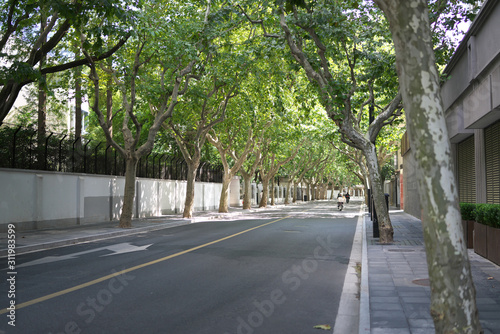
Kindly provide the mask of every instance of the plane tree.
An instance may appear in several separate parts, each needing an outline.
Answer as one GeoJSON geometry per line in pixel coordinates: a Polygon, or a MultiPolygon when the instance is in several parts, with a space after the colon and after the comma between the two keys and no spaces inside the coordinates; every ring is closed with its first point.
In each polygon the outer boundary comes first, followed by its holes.
{"type": "MultiPolygon", "coordinates": [[[[440,91],[440,77],[436,64],[428,2],[424,0],[405,1],[395,0],[373,0],[383,11],[389,23],[395,47],[399,81],[405,109],[408,133],[416,163],[416,177],[418,184],[420,201],[423,208],[422,221],[431,289],[431,313],[437,333],[482,333],[475,297],[475,292],[466,245],[463,240],[463,235],[456,180],[454,174],[451,145],[449,139],[440,91]]],[[[438,7],[442,12],[453,6],[447,1],[438,1],[438,7]]]]}
{"type": "Polygon", "coordinates": [[[328,160],[332,157],[328,156],[318,164],[315,169],[310,170],[309,175],[305,179],[310,188],[308,193],[310,194],[310,200],[316,200],[320,199],[319,192],[319,188],[320,184],[322,184],[325,171],[326,167],[332,162],[328,160]]]}
{"type": "Polygon", "coordinates": [[[16,1],[3,1],[0,6],[0,126],[11,109],[24,86],[37,81],[44,92],[45,88],[44,78],[48,74],[58,73],[84,65],[89,64],[89,58],[82,55],[77,59],[66,57],[67,53],[60,49],[62,44],[64,49],[78,41],[81,34],[87,36],[87,51],[92,61],[99,61],[110,57],[125,44],[131,33],[130,29],[138,8],[133,6],[131,1],[108,1],[104,2],[95,0],[57,1],[37,1],[20,0],[16,1]],[[106,44],[104,40],[116,40],[114,44],[106,44]],[[89,22],[99,22],[93,25],[89,22]]]}
{"type": "MultiPolygon", "coordinates": [[[[196,173],[201,161],[203,147],[208,139],[211,139],[213,144],[217,147],[222,158],[225,158],[227,147],[219,141],[219,138],[209,135],[209,132],[217,125],[223,122],[226,116],[226,110],[230,100],[237,94],[237,83],[231,80],[225,81],[217,75],[213,75],[205,77],[192,87],[192,89],[186,97],[188,103],[184,104],[165,126],[170,130],[182,154],[187,165],[187,176],[186,195],[183,214],[184,219],[192,217],[194,207],[195,185],[196,173]]],[[[231,171],[225,170],[223,179],[227,187],[229,184],[228,178],[231,171]]],[[[225,168],[229,169],[227,159],[223,159],[222,162],[225,168]]],[[[249,151],[251,143],[244,149],[249,151]]]]}
{"type": "MultiPolygon", "coordinates": [[[[224,169],[223,174],[222,191],[219,206],[219,212],[228,212],[229,200],[229,185],[231,181],[241,169],[244,164],[251,155],[259,156],[264,135],[272,123],[266,120],[266,115],[259,115],[258,111],[253,108],[251,89],[248,85],[244,85],[241,90],[242,91],[233,101],[227,111],[226,120],[212,128],[207,134],[208,141],[217,148],[224,169]]],[[[250,175],[247,175],[248,188],[251,190],[250,183],[250,175]]],[[[255,83],[255,81],[249,80],[250,85],[255,83]]],[[[252,73],[247,76],[253,78],[252,73]]],[[[250,169],[252,169],[253,163],[251,163],[250,169]]]]}
{"type": "Polygon", "coordinates": [[[219,153],[223,168],[222,189],[219,204],[219,212],[228,212],[229,206],[229,187],[232,180],[236,175],[254,147],[255,143],[254,129],[251,127],[246,128],[236,122],[233,117],[230,122],[220,123],[228,127],[222,126],[216,129],[214,128],[210,131],[206,135],[209,142],[216,147],[219,153]]]}
{"type": "Polygon", "coordinates": [[[120,219],[120,227],[130,228],[133,210],[136,170],[139,159],[152,151],[156,136],[165,121],[171,117],[180,97],[187,91],[190,81],[196,76],[199,69],[194,66],[202,62],[206,53],[205,41],[210,39],[207,30],[210,5],[202,13],[193,7],[181,6],[177,3],[148,2],[134,23],[132,36],[126,46],[120,50],[112,63],[97,62],[92,56],[88,47],[93,43],[88,37],[82,36],[81,47],[86,57],[90,72],[88,76],[93,92],[91,109],[95,112],[108,144],[114,147],[124,158],[126,166],[124,195],[120,219]],[[112,120],[106,116],[100,101],[101,79],[103,71],[111,75],[121,98],[121,108],[114,112],[120,114],[123,120],[121,126],[122,142],[112,137],[112,120]]]}
{"type": "Polygon", "coordinates": [[[262,6],[238,5],[244,16],[261,31],[261,35],[286,43],[291,55],[296,63],[316,89],[316,94],[330,118],[339,128],[345,142],[363,152],[366,158],[374,195],[375,205],[379,214],[380,238],[381,243],[393,242],[393,230],[385,203],[374,142],[381,128],[394,120],[401,107],[401,97],[397,90],[397,83],[393,65],[394,59],[390,45],[390,37],[383,21],[377,21],[378,12],[369,4],[355,1],[356,7],[351,2],[325,1],[312,2],[298,1],[278,1],[276,6],[272,8],[262,6]],[[368,118],[370,109],[374,119],[367,129],[361,129],[355,124],[358,118],[368,118]],[[380,109],[374,105],[382,105],[380,109]],[[272,11],[274,15],[268,14],[272,11]]]}
{"type": "Polygon", "coordinates": [[[292,198],[292,202],[296,202],[296,190],[294,193],[294,186],[298,183],[297,181],[301,174],[305,174],[309,168],[313,168],[321,160],[314,153],[311,149],[313,144],[310,142],[306,142],[304,146],[299,150],[297,157],[287,164],[283,166],[283,172],[286,176],[288,180],[286,187],[284,205],[290,204],[290,197],[292,198]]]}
{"type": "MultiPolygon", "coordinates": [[[[243,194],[243,209],[247,210],[251,209],[252,201],[252,185],[251,187],[252,180],[260,164],[262,158],[262,154],[263,146],[266,146],[263,142],[263,137],[260,137],[259,140],[254,147],[253,151],[248,157],[245,164],[240,168],[239,172],[243,179],[243,185],[244,189],[243,194]]],[[[257,177],[254,178],[257,179],[257,177]]]]}
{"type": "Polygon", "coordinates": [[[304,110],[294,103],[295,97],[301,93],[301,89],[300,84],[294,74],[290,73],[286,73],[279,85],[273,85],[267,89],[265,110],[269,112],[272,124],[266,131],[262,154],[258,168],[258,174],[263,187],[263,192],[260,200],[259,207],[266,207],[269,199],[269,184],[277,174],[281,167],[287,164],[298,154],[299,150],[304,144],[304,139],[307,138],[306,124],[303,123],[304,119],[304,110]]]}
{"type": "Polygon", "coordinates": [[[304,142],[301,138],[305,138],[298,120],[301,116],[292,109],[287,108],[279,88],[276,88],[277,92],[273,96],[269,96],[269,102],[272,125],[266,131],[264,135],[265,140],[262,143],[262,148],[260,162],[258,166],[258,173],[263,189],[262,196],[259,203],[259,207],[267,207],[269,196],[269,185],[282,166],[288,163],[295,158],[304,142]]]}
{"type": "Polygon", "coordinates": [[[262,183],[263,191],[259,206],[260,208],[267,207],[269,196],[269,182],[276,175],[280,168],[282,166],[294,159],[298,152],[302,144],[297,144],[297,142],[283,141],[284,137],[274,137],[282,144],[277,146],[278,142],[273,143],[269,142],[263,153],[259,166],[258,172],[262,183]],[[298,145],[295,147],[290,145],[298,145]]]}
{"type": "Polygon", "coordinates": [[[369,174],[367,170],[365,159],[361,151],[355,149],[345,144],[341,143],[337,143],[331,142],[333,147],[336,149],[340,156],[338,157],[337,161],[342,162],[359,180],[363,184],[365,188],[365,203],[369,204],[368,195],[368,189],[370,189],[369,174]]]}

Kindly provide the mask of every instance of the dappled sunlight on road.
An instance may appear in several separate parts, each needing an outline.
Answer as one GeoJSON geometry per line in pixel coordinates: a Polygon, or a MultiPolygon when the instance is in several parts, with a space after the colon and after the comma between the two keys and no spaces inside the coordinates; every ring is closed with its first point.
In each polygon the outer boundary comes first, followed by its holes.
{"type": "Polygon", "coordinates": [[[355,218],[364,215],[364,211],[360,211],[360,203],[354,203],[345,205],[343,211],[339,211],[335,203],[330,201],[326,201],[324,202],[313,202],[297,205],[289,205],[285,206],[281,205],[273,207],[259,208],[241,212],[237,214],[230,214],[222,218],[218,218],[218,220],[226,220],[234,221],[252,219],[271,219],[280,218],[286,216],[297,219],[308,219],[315,218],[322,219],[355,218]]]}

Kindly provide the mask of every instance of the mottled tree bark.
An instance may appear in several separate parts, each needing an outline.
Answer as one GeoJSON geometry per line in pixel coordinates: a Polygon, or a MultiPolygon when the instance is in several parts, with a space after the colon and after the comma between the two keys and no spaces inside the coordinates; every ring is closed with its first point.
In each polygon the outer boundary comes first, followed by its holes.
{"type": "Polygon", "coordinates": [[[240,173],[242,175],[244,182],[244,189],[243,206],[243,210],[247,210],[251,209],[251,202],[252,198],[251,183],[252,174],[248,173],[244,172],[246,171],[241,170],[240,173]]]}
{"type": "Polygon", "coordinates": [[[127,156],[126,159],[125,185],[123,202],[122,209],[119,222],[119,227],[124,228],[129,228],[132,226],[131,222],[133,214],[133,209],[135,196],[136,184],[136,172],[138,160],[137,158],[131,156],[127,156]]]}
{"type": "MultiPolygon", "coordinates": [[[[245,190],[244,188],[243,209],[246,210],[251,209],[252,199],[251,182],[252,178],[261,162],[262,158],[262,149],[258,148],[253,154],[255,158],[252,164],[246,170],[243,165],[240,169],[240,173],[244,180],[244,184],[245,190]]],[[[261,141],[259,139],[259,146],[261,141]]]]}
{"type": "Polygon", "coordinates": [[[377,213],[377,217],[379,229],[379,239],[380,243],[389,243],[393,241],[393,237],[394,231],[391,223],[383,189],[383,183],[380,171],[375,145],[371,143],[366,143],[366,147],[362,150],[366,159],[366,165],[369,175],[375,209],[377,213]]]}
{"type": "Polygon", "coordinates": [[[449,141],[440,92],[439,77],[435,64],[427,4],[426,0],[374,0],[384,12],[389,21],[395,46],[397,66],[406,114],[407,125],[411,146],[416,158],[416,172],[423,215],[422,219],[431,287],[431,312],[437,333],[481,333],[475,297],[475,293],[466,246],[463,237],[455,177],[453,172],[451,146],[449,141]]]}
{"type": "Polygon", "coordinates": [[[183,218],[191,218],[193,213],[194,205],[195,187],[195,183],[196,173],[200,163],[199,157],[198,159],[192,159],[195,161],[187,161],[188,170],[187,175],[186,195],[183,214],[183,218]]]}
{"type": "Polygon", "coordinates": [[[263,190],[261,199],[259,204],[259,208],[266,207],[267,207],[268,197],[269,199],[269,178],[266,177],[265,179],[263,176],[262,180],[263,190]]]}
{"type": "Polygon", "coordinates": [[[274,175],[273,178],[271,180],[271,206],[273,206],[275,205],[276,193],[275,184],[274,175]]]}
{"type": "Polygon", "coordinates": [[[286,205],[290,204],[290,190],[292,187],[292,182],[290,179],[286,186],[285,195],[284,204],[286,205]]]}
{"type": "Polygon", "coordinates": [[[218,212],[222,213],[226,213],[230,211],[228,209],[229,207],[229,203],[230,185],[232,178],[232,177],[226,174],[224,174],[223,178],[221,194],[219,204],[219,208],[218,212]]]}

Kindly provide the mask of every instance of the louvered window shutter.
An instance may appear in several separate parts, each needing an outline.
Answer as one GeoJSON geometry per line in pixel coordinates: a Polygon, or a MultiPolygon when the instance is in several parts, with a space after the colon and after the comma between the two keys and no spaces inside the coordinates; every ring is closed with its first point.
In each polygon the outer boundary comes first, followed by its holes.
{"type": "Polygon", "coordinates": [[[486,181],[487,203],[494,204],[500,204],[500,122],[498,122],[485,129],[485,149],[486,171],[486,181]]]}
{"type": "Polygon", "coordinates": [[[474,136],[472,136],[458,144],[458,171],[459,193],[460,202],[465,203],[476,203],[475,166],[475,157],[474,140],[474,136]]]}

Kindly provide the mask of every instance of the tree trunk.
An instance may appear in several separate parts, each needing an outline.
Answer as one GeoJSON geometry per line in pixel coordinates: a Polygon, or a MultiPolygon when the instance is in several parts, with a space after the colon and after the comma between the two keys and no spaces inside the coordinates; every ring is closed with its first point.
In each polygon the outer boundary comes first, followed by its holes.
{"type": "MultiPolygon", "coordinates": [[[[81,73],[81,67],[78,67],[75,72],[75,112],[74,116],[75,126],[74,130],[75,132],[75,138],[80,138],[82,134],[82,97],[81,80],[82,82],[81,73]]],[[[81,145],[81,141],[79,139],[78,144],[81,145]]]]}
{"type": "MultiPolygon", "coordinates": [[[[37,144],[38,154],[37,158],[38,162],[38,169],[43,170],[45,166],[45,159],[46,159],[44,150],[45,146],[46,134],[47,131],[46,126],[46,120],[47,116],[46,109],[47,94],[44,85],[41,83],[39,83],[38,92],[38,108],[37,131],[38,133],[37,138],[38,146],[37,144]]],[[[41,65],[43,62],[41,60],[41,65]]]]}
{"type": "MultiPolygon", "coordinates": [[[[46,128],[46,120],[47,116],[46,109],[47,96],[46,75],[42,75],[42,76],[38,84],[38,120],[37,118],[38,143],[37,147],[38,151],[38,168],[42,170],[44,169],[45,161],[45,157],[44,150],[45,146],[46,128]]],[[[46,24],[46,16],[42,9],[41,22],[41,31],[45,30],[46,24]]],[[[42,57],[40,58],[39,67],[40,71],[45,65],[46,61],[46,55],[42,53],[42,57]]],[[[45,37],[42,42],[42,45],[47,42],[47,38],[45,37]]]]}
{"type": "Polygon", "coordinates": [[[125,185],[123,202],[121,216],[120,214],[119,228],[132,228],[132,220],[134,203],[136,187],[136,171],[137,167],[138,159],[131,157],[126,157],[125,185]]]}
{"type": "Polygon", "coordinates": [[[262,182],[263,188],[262,197],[258,208],[267,207],[268,198],[269,196],[269,179],[266,178],[265,180],[263,177],[262,182]]]}
{"type": "Polygon", "coordinates": [[[297,203],[297,195],[299,192],[299,182],[294,182],[293,186],[292,203],[297,203]]]}
{"type": "Polygon", "coordinates": [[[285,192],[285,196],[284,203],[286,205],[290,204],[290,190],[293,189],[291,180],[287,184],[285,192]]]}
{"type": "Polygon", "coordinates": [[[229,196],[230,184],[232,179],[231,175],[224,174],[223,178],[221,195],[219,205],[219,212],[222,213],[226,213],[228,212],[229,202],[229,196]]]}
{"type": "Polygon", "coordinates": [[[247,210],[251,209],[252,199],[251,183],[251,179],[252,175],[248,173],[241,173],[244,180],[244,189],[243,206],[243,210],[247,210]]]}
{"type": "Polygon", "coordinates": [[[481,333],[481,328],[475,298],[475,293],[466,246],[463,237],[456,184],[453,169],[451,148],[440,93],[439,77],[435,64],[427,4],[425,0],[402,1],[388,0],[374,0],[385,12],[389,22],[395,46],[397,67],[404,104],[410,141],[416,160],[416,174],[423,213],[422,220],[431,288],[431,314],[434,320],[436,333],[481,333]]]}
{"type": "Polygon", "coordinates": [[[275,183],[274,178],[273,176],[271,183],[271,206],[274,206],[275,204],[275,195],[276,197],[275,190],[275,183]]]}
{"type": "MultiPolygon", "coordinates": [[[[106,117],[107,121],[110,125],[109,129],[110,135],[112,138],[113,136],[112,115],[113,111],[112,110],[113,102],[112,81],[111,77],[107,79],[106,92],[106,108],[107,112],[106,117]]],[[[80,108],[80,114],[81,112],[81,106],[80,108]]]]}
{"type": "Polygon", "coordinates": [[[186,192],[186,196],[183,214],[183,218],[191,218],[192,216],[194,205],[195,185],[195,181],[197,169],[200,163],[195,161],[193,162],[186,162],[188,167],[187,178],[186,192]]]}
{"type": "Polygon", "coordinates": [[[389,214],[385,200],[385,196],[383,190],[383,186],[382,179],[378,163],[377,153],[374,144],[368,142],[367,147],[362,148],[365,156],[368,170],[370,176],[372,193],[379,226],[380,238],[380,243],[385,244],[393,242],[393,237],[394,231],[390,219],[389,214]]]}

